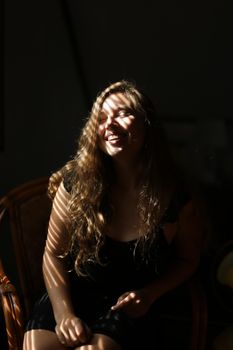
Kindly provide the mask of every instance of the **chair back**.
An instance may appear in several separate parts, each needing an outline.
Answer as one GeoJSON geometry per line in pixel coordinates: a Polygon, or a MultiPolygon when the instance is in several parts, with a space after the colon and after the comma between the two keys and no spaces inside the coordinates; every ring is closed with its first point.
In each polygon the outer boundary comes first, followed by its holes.
{"type": "Polygon", "coordinates": [[[32,310],[35,300],[39,297],[43,290],[44,286],[42,271],[42,257],[47,233],[47,229],[51,208],[51,202],[47,195],[48,177],[34,180],[20,186],[12,190],[4,197],[0,201],[1,208],[0,221],[0,240],[4,240],[4,235],[10,235],[10,237],[5,237],[6,242],[6,238],[10,238],[13,248],[14,257],[5,255],[3,250],[9,252],[8,247],[2,247],[0,252],[4,265],[5,270],[8,275],[7,268],[10,263],[15,259],[14,270],[11,272],[16,275],[10,277],[11,282],[15,285],[18,278],[19,284],[17,288],[24,314],[25,320],[27,320],[32,310]]]}

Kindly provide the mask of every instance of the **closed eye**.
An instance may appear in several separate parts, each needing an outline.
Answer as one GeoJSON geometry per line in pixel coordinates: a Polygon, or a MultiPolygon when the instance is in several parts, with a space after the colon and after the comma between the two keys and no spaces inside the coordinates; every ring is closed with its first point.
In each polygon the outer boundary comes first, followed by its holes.
{"type": "MultiPolygon", "coordinates": [[[[129,116],[132,115],[132,111],[128,109],[117,109],[119,110],[115,111],[114,115],[112,117],[113,119],[120,118],[124,118],[129,116]]],[[[100,124],[105,123],[108,118],[108,117],[105,113],[101,113],[99,117],[99,122],[100,124]]]]}
{"type": "Polygon", "coordinates": [[[126,117],[132,114],[132,111],[128,109],[122,109],[118,111],[117,116],[118,117],[126,117]]]}

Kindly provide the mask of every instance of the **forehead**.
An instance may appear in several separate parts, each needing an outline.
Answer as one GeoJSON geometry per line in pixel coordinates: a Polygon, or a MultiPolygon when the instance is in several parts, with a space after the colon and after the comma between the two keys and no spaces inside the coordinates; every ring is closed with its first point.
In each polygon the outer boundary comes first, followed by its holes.
{"type": "Polygon", "coordinates": [[[128,108],[132,107],[132,103],[130,100],[125,94],[121,93],[114,93],[107,97],[103,103],[102,108],[102,112],[108,112],[126,108],[128,108]]]}

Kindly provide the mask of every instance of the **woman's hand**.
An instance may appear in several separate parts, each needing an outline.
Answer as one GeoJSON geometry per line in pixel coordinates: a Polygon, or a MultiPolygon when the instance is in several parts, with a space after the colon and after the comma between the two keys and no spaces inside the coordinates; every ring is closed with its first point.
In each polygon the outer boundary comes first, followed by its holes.
{"type": "Polygon", "coordinates": [[[137,291],[133,291],[127,292],[122,295],[118,298],[117,303],[113,306],[110,308],[113,310],[122,309],[129,317],[134,318],[140,317],[145,315],[149,309],[151,305],[151,303],[147,294],[144,290],[139,290],[137,291]]]}
{"type": "Polygon", "coordinates": [[[90,330],[88,326],[80,319],[74,315],[73,314],[69,314],[64,317],[61,320],[56,326],[55,331],[59,340],[64,346],[71,347],[77,346],[81,344],[85,344],[90,339],[92,335],[90,330]]]}

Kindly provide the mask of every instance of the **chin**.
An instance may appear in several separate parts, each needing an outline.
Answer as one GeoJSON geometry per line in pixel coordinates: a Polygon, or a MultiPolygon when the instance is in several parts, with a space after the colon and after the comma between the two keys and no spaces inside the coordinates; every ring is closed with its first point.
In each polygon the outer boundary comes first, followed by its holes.
{"type": "Polygon", "coordinates": [[[122,155],[123,149],[121,148],[116,148],[112,149],[109,148],[105,150],[105,153],[111,157],[114,157],[112,158],[119,156],[121,153],[122,155]]]}
{"type": "Polygon", "coordinates": [[[110,156],[114,156],[121,153],[123,151],[123,147],[118,146],[114,146],[110,144],[106,143],[100,143],[99,146],[102,151],[106,154],[110,156]]]}

